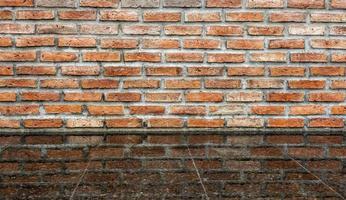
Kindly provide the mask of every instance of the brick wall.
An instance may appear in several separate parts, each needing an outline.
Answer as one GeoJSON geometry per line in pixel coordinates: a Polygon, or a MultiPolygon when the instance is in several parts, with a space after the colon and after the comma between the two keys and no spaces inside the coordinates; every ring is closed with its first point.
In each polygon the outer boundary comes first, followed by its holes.
{"type": "Polygon", "coordinates": [[[344,126],[346,110],[346,65],[346,0],[47,0],[0,0],[0,198],[80,197],[93,195],[98,198],[181,198],[185,197],[234,198],[314,198],[337,199],[346,196],[345,176],[346,156],[344,126]]]}

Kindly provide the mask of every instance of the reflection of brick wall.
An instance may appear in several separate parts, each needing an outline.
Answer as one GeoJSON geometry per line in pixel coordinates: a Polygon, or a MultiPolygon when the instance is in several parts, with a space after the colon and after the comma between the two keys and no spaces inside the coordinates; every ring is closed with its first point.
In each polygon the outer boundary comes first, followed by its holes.
{"type": "Polygon", "coordinates": [[[276,195],[318,196],[338,195],[331,188],[340,193],[345,192],[345,141],[343,134],[346,109],[346,11],[346,0],[0,0],[0,198],[34,194],[41,195],[57,193],[70,196],[80,177],[84,176],[76,194],[89,193],[101,196],[115,190],[116,195],[130,193],[149,195],[173,194],[186,196],[203,193],[190,156],[196,157],[195,162],[208,195],[216,197],[248,194],[257,197],[276,195]],[[330,187],[315,181],[316,177],[323,179],[330,187]],[[170,183],[173,179],[181,179],[178,186],[170,183]],[[100,136],[88,137],[89,131],[100,136]],[[191,149],[192,156],[186,154],[187,147],[191,149]],[[191,187],[186,186],[190,180],[194,182],[191,187]],[[68,134],[81,134],[74,138],[68,134]],[[181,136],[182,130],[189,132],[181,136]],[[83,171],[86,167],[93,171],[83,171]],[[329,128],[328,132],[319,129],[329,128]]]}
{"type": "Polygon", "coordinates": [[[292,132],[271,134],[242,132],[233,133],[229,132],[189,132],[180,133],[174,132],[125,133],[89,134],[88,136],[74,133],[59,134],[55,133],[44,133],[23,135],[19,134],[7,137],[0,137],[1,150],[0,165],[0,198],[4,197],[13,198],[44,197],[51,199],[58,196],[63,197],[85,197],[136,199],[164,199],[180,199],[187,197],[198,199],[206,193],[210,199],[222,199],[246,197],[250,199],[262,198],[267,199],[279,199],[283,197],[287,199],[312,198],[320,199],[324,197],[332,199],[341,199],[339,195],[346,195],[345,175],[343,160],[346,156],[344,135],[339,133],[313,132],[304,135],[292,132]],[[206,191],[202,188],[201,179],[206,191]],[[330,187],[323,184],[321,180],[330,187]]]}

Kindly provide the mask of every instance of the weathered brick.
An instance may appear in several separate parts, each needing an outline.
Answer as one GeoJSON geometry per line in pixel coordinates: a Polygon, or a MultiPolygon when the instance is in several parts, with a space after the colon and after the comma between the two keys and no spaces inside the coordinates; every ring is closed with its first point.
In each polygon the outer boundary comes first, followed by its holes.
{"type": "Polygon", "coordinates": [[[305,9],[320,8],[324,8],[325,6],[325,1],[323,0],[312,0],[302,1],[304,2],[297,0],[288,0],[288,2],[287,4],[289,8],[300,8],[305,9]]]}
{"type": "Polygon", "coordinates": [[[221,13],[217,12],[199,12],[194,11],[186,13],[185,17],[185,21],[188,22],[220,22],[221,20],[221,13]]]}
{"type": "Polygon", "coordinates": [[[40,7],[67,7],[71,8],[76,7],[77,0],[36,0],[36,5],[40,7]]]}
{"type": "Polygon", "coordinates": [[[18,62],[31,61],[35,61],[36,57],[36,52],[32,51],[1,51],[0,54],[0,61],[7,61],[18,62]]]}
{"type": "Polygon", "coordinates": [[[101,11],[100,14],[100,18],[101,20],[110,21],[138,21],[139,17],[137,12],[136,11],[118,10],[116,11],[101,11]]]}
{"type": "Polygon", "coordinates": [[[18,37],[16,40],[16,46],[19,47],[32,47],[49,46],[54,46],[54,41],[55,41],[54,37],[18,37]]]}
{"type": "Polygon", "coordinates": [[[208,7],[215,8],[213,7],[220,8],[236,8],[241,7],[241,0],[207,0],[206,3],[206,7],[208,7]]]}
{"type": "Polygon", "coordinates": [[[284,6],[284,0],[248,0],[247,3],[247,7],[252,8],[283,8],[284,6]]]}
{"type": "Polygon", "coordinates": [[[56,73],[56,68],[53,66],[19,66],[15,68],[16,70],[16,74],[19,75],[55,75],[56,73]]]}
{"type": "Polygon", "coordinates": [[[158,7],[159,5],[159,0],[122,0],[121,2],[121,6],[123,7],[127,7],[136,8],[141,7],[145,8],[150,7],[158,7]]]}
{"type": "Polygon", "coordinates": [[[200,0],[163,0],[163,6],[166,7],[179,7],[186,8],[197,7],[201,7],[202,3],[202,1],[200,0]]]}
{"type": "Polygon", "coordinates": [[[54,19],[55,15],[52,11],[46,10],[21,10],[16,12],[16,19],[29,20],[45,20],[54,19]]]}
{"type": "Polygon", "coordinates": [[[143,15],[143,20],[146,22],[179,22],[181,19],[181,13],[177,12],[154,12],[150,11],[152,12],[145,12],[143,15]]]}
{"type": "Polygon", "coordinates": [[[44,62],[65,62],[76,61],[78,60],[78,56],[77,53],[73,52],[49,52],[45,51],[47,52],[41,52],[41,55],[40,60],[44,62]]]}
{"type": "Polygon", "coordinates": [[[116,7],[118,5],[119,1],[120,0],[80,0],[80,6],[85,7],[97,7],[101,8],[112,7],[116,7]]]}
{"type": "Polygon", "coordinates": [[[3,7],[11,7],[9,6],[18,7],[30,7],[34,6],[34,0],[23,0],[25,1],[21,0],[0,0],[0,6],[3,7]]]}

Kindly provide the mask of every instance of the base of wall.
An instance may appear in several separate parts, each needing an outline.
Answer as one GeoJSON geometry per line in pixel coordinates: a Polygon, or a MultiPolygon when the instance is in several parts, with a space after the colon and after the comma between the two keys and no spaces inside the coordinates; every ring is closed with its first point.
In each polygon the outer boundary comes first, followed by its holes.
{"type": "Polygon", "coordinates": [[[239,130],[235,131],[217,129],[209,130],[202,129],[188,130],[119,130],[78,130],[70,131],[48,130],[33,130],[22,132],[8,131],[0,133],[0,199],[80,199],[183,199],[187,198],[196,199],[282,199],[341,199],[346,196],[346,132],[339,130],[317,130],[311,131],[277,130],[239,130]]]}

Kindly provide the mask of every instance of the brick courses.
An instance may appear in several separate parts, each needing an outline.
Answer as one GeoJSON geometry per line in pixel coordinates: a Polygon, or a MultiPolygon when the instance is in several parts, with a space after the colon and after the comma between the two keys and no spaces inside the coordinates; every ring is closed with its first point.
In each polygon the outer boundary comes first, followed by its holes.
{"type": "Polygon", "coordinates": [[[80,198],[89,196],[115,198],[200,198],[205,194],[196,175],[195,164],[200,171],[207,193],[211,199],[308,198],[336,199],[346,195],[345,174],[346,64],[346,0],[44,0],[0,0],[0,198],[54,197],[54,193],[63,198],[69,198],[84,169],[89,168],[76,194],[80,198]],[[316,181],[316,175],[331,186],[335,191],[316,181]],[[150,193],[154,188],[157,194],[150,193]],[[309,174],[306,169],[317,175],[309,174]]]}

